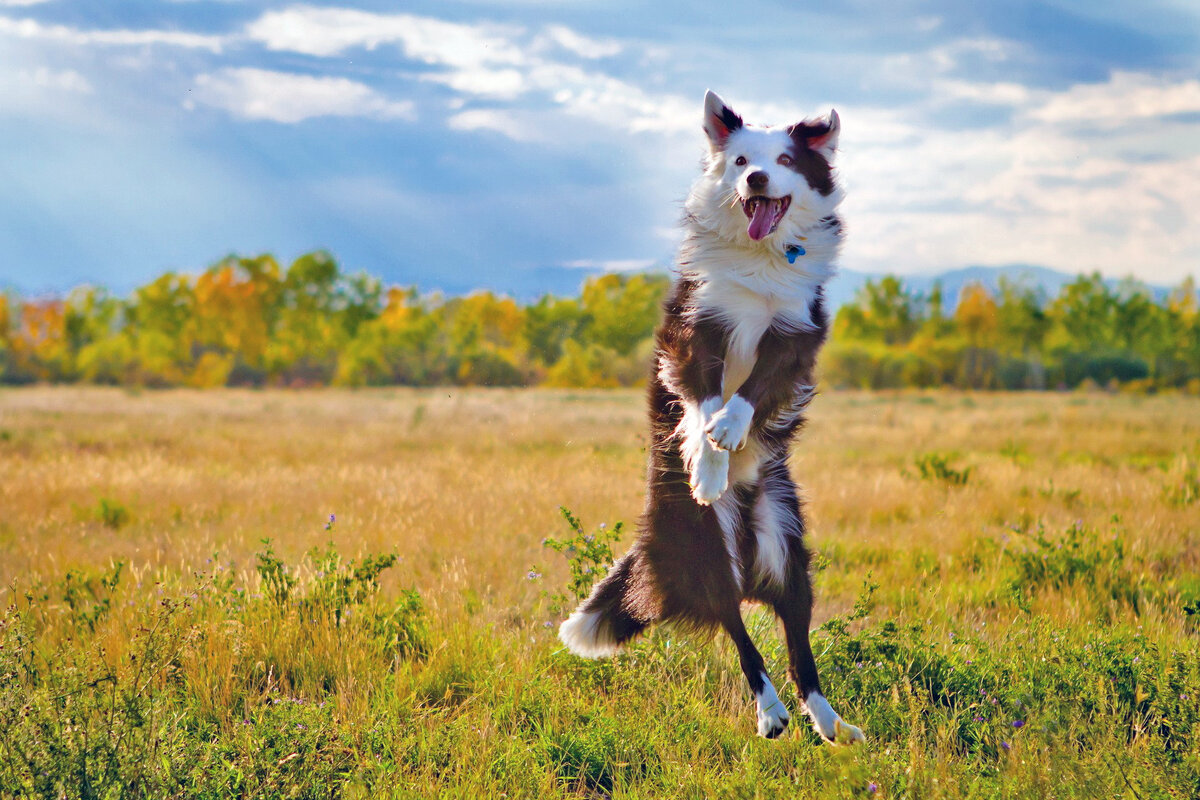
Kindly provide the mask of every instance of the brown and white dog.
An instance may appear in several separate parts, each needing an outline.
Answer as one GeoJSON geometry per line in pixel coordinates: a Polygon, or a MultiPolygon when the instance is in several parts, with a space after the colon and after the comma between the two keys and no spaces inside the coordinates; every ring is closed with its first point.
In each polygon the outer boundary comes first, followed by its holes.
{"type": "Polygon", "coordinates": [[[744,600],[769,604],[783,621],[789,653],[789,671],[817,732],[830,742],[861,742],[863,732],[843,721],[823,697],[809,638],[812,597],[804,519],[788,466],[789,447],[814,391],[814,365],[829,328],[822,286],[833,274],[841,240],[841,224],[836,212],[841,197],[831,165],[840,129],[838,114],[779,127],[750,126],[711,91],[705,97],[703,124],[710,145],[704,170],[687,199],[678,279],[665,306],[665,319],[657,335],[657,369],[648,392],[652,435],[646,504],[638,538],[586,600],[561,626],[560,637],[574,653],[589,657],[607,656],[655,622],[670,621],[698,627],[722,626],[736,644],[745,677],[757,701],[758,734],[771,738],[781,735],[790,719],[744,626],[739,607],[744,600]]]}

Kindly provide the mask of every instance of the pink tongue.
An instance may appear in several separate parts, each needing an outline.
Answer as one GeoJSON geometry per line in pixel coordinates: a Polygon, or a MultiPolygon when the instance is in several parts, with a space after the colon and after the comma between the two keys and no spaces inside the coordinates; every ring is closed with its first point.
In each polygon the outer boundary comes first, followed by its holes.
{"type": "Polygon", "coordinates": [[[758,241],[766,237],[771,231],[776,213],[778,201],[770,199],[763,199],[756,204],[754,213],[749,223],[747,234],[752,240],[758,241]]]}

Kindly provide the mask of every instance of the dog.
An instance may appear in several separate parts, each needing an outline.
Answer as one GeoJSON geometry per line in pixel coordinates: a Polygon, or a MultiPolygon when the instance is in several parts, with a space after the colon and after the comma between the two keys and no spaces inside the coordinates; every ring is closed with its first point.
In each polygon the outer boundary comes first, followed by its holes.
{"type": "Polygon", "coordinates": [[[831,743],[863,742],[862,730],[843,721],[823,696],[808,635],[813,601],[804,518],[787,462],[790,445],[814,392],[814,365],[829,328],[822,287],[833,276],[843,228],[836,211],[842,196],[831,165],[840,132],[838,113],[777,128],[749,125],[711,90],[704,100],[703,127],[709,144],[703,171],[686,200],[678,271],[656,339],[656,367],[648,390],[651,434],[646,501],[637,539],[560,628],[559,636],[571,651],[583,657],[608,657],[655,622],[669,621],[700,629],[723,628],[736,644],[744,676],[756,699],[758,735],[775,739],[791,720],[742,621],[740,603],[753,600],[771,606],[783,622],[789,657],[789,675],[818,734],[831,743]]]}

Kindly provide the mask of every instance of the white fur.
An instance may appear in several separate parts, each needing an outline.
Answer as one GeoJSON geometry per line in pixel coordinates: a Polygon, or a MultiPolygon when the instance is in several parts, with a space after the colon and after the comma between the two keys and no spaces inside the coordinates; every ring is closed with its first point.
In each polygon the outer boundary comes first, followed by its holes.
{"type": "Polygon", "coordinates": [[[793,399],[790,406],[782,408],[773,414],[771,418],[765,421],[764,427],[776,431],[782,430],[794,422],[803,412],[815,395],[816,391],[815,386],[802,382],[795,385],[793,399]]]}
{"type": "Polygon", "coordinates": [[[743,573],[738,545],[738,538],[741,527],[741,508],[735,493],[727,492],[712,504],[722,532],[725,546],[730,561],[732,574],[736,586],[740,590],[743,585],[743,573]]]}
{"type": "Polygon", "coordinates": [[[782,513],[777,502],[772,497],[769,491],[759,492],[753,511],[754,527],[756,534],[756,553],[754,575],[760,585],[780,587],[784,585],[788,560],[788,537],[799,537],[798,521],[791,515],[782,513]]]}
{"type": "MultiPolygon", "coordinates": [[[[702,505],[710,505],[724,493],[728,485],[729,454],[716,448],[708,438],[707,429],[713,417],[721,407],[721,398],[713,396],[698,404],[684,403],[684,414],[675,432],[680,441],[681,456],[688,472],[693,498],[702,505]]],[[[660,371],[667,369],[660,366],[660,371]]]]}
{"type": "Polygon", "coordinates": [[[816,732],[829,742],[837,744],[854,744],[866,741],[862,730],[845,722],[832,708],[826,699],[818,692],[814,691],[809,693],[804,702],[804,710],[812,719],[816,732]]]}
{"type": "Polygon", "coordinates": [[[578,609],[559,627],[559,639],[576,655],[589,658],[598,658],[611,656],[619,649],[619,645],[613,637],[609,628],[602,625],[603,618],[599,612],[588,612],[578,609]]]}
{"type": "Polygon", "coordinates": [[[766,673],[762,673],[763,687],[761,692],[756,695],[758,734],[763,737],[774,738],[781,734],[790,721],[790,717],[785,706],[778,696],[776,691],[766,673]]]}
{"type": "Polygon", "coordinates": [[[734,394],[720,411],[712,417],[706,429],[709,440],[718,449],[729,451],[736,451],[745,447],[754,413],[754,407],[740,395],[734,394]]]}

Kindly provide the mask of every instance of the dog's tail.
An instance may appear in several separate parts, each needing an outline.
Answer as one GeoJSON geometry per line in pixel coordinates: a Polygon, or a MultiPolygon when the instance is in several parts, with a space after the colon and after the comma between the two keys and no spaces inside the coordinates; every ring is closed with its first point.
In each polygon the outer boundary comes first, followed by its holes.
{"type": "Polygon", "coordinates": [[[653,593],[649,591],[643,553],[636,543],[633,548],[614,564],[607,575],[595,586],[591,594],[559,628],[559,637],[574,654],[589,658],[598,658],[612,655],[626,642],[640,634],[656,617],[653,593]]]}

